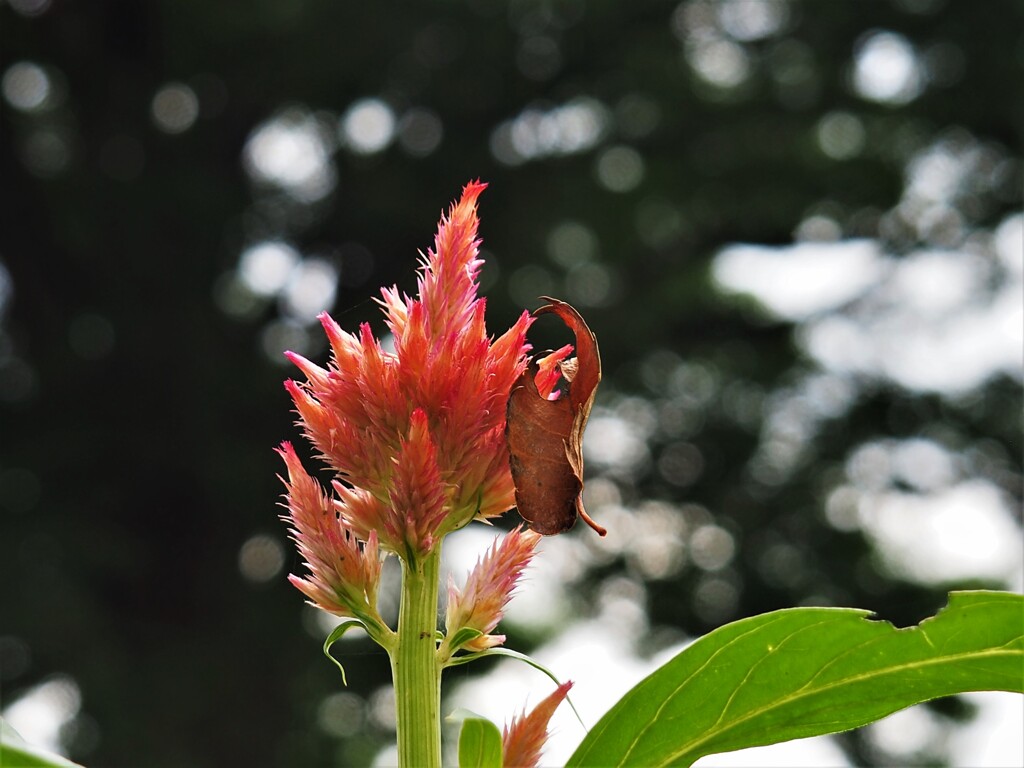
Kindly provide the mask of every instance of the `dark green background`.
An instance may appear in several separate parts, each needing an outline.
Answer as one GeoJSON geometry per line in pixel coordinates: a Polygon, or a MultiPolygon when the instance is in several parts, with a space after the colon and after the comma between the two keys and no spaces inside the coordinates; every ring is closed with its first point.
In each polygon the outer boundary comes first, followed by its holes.
{"type": "MultiPolygon", "coordinates": [[[[55,673],[68,674],[81,686],[83,717],[66,738],[71,756],[93,766],[305,766],[366,763],[391,734],[371,724],[339,742],[316,726],[317,707],[340,683],[301,621],[301,597],[282,577],[255,586],[239,574],[238,549],[255,533],[283,540],[274,444],[297,435],[281,380],[290,373],[264,353],[260,333],[279,313],[272,301],[245,318],[227,315],[215,302],[245,246],[266,235],[283,237],[305,254],[324,254],[343,271],[334,314],[347,329],[380,317],[370,299],[386,283],[413,290],[416,251],[430,244],[438,214],[471,178],[491,183],[481,200],[482,234],[498,268],[488,286],[489,328],[498,333],[521,311],[506,287],[519,266],[539,265],[565,286],[544,245],[552,228],[569,218],[597,235],[600,262],[614,276],[614,301],[582,309],[601,341],[606,378],[598,405],[630,396],[659,400],[640,364],[662,349],[716,372],[716,389],[691,440],[704,456],[704,472],[686,489],[665,481],[652,464],[614,480],[627,507],[646,499],[703,504],[740,547],[729,572],[740,598],[723,616],[695,610],[691,596],[704,576],[691,566],[645,587],[652,631],[650,646],[736,618],[813,599],[872,608],[898,622],[916,621],[942,604],[944,587],[914,585],[876,566],[867,539],[832,528],[821,510],[852,449],[871,438],[938,434],[958,456],[981,444],[997,459],[967,469],[994,482],[1020,510],[1020,380],[998,375],[965,399],[900,389],[883,380],[859,382],[855,404],[815,431],[808,460],[775,484],[761,483],[749,472],[761,425],[736,423],[717,398],[734,381],[768,396],[814,368],[793,342],[792,326],[719,296],[708,275],[711,256],[729,242],[788,244],[798,223],[820,208],[850,236],[881,237],[890,254],[930,245],[878,223],[899,202],[907,160],[954,127],[1020,161],[1024,4],[1010,0],[924,0],[786,3],[787,22],[777,34],[742,44],[751,60],[750,79],[732,92],[699,81],[672,26],[676,3],[438,1],[402,4],[259,0],[243,3],[56,0],[37,17],[0,4],[0,71],[23,59],[46,66],[64,95],[52,110],[25,114],[4,103],[0,118],[0,257],[13,289],[0,322],[0,623],[4,703],[55,673]],[[308,109],[331,121],[363,97],[382,97],[399,115],[413,106],[434,110],[445,130],[436,152],[415,158],[394,144],[377,155],[333,154],[339,184],[331,195],[308,207],[247,178],[241,152],[251,131],[286,107],[308,109]],[[609,131],[588,151],[504,166],[489,151],[492,130],[530,106],[548,110],[583,95],[608,105],[609,131]],[[857,41],[874,28],[899,32],[919,51],[940,51],[950,68],[906,105],[879,104],[859,97],[848,83],[857,41]],[[172,80],[189,84],[199,97],[200,118],[180,136],[163,133],[152,122],[149,103],[172,80]],[[841,162],[822,154],[814,135],[823,114],[851,112],[868,128],[862,153],[841,162]],[[633,147],[645,162],[645,178],[633,191],[611,192],[595,180],[595,158],[616,143],[633,147]],[[765,583],[757,556],[780,540],[793,547],[802,576],[765,583]],[[32,140],[55,131],[67,162],[53,172],[32,165],[32,140]],[[538,41],[555,42],[560,57],[543,77],[527,76],[538,41]],[[650,130],[638,130],[624,107],[639,95],[655,111],[650,130]],[[103,152],[125,137],[137,153],[118,166],[103,152]],[[360,276],[352,255],[351,242],[372,254],[372,272],[360,276]],[[796,66],[796,86],[785,86],[781,62],[796,66]]],[[[1001,190],[966,218],[968,229],[987,230],[1021,205],[1019,161],[1001,190]]],[[[387,681],[387,661],[367,644],[349,667],[350,691],[366,698],[387,681]]],[[[606,578],[638,575],[618,557],[595,568],[578,588],[581,615],[606,578]]],[[[842,741],[858,764],[891,763],[866,736],[854,733],[842,741]]],[[[525,652],[545,638],[512,634],[509,644],[525,652]]],[[[538,325],[537,347],[564,342],[538,325]]],[[[940,712],[960,718],[965,707],[948,701],[940,712]]],[[[655,458],[669,440],[655,434],[649,448],[655,458]]],[[[301,567],[289,549],[285,570],[301,567]]]]}

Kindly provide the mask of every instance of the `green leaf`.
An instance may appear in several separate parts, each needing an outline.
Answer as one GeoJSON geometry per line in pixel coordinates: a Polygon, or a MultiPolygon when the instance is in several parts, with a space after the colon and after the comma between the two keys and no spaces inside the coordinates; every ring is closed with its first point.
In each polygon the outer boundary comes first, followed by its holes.
{"type": "Polygon", "coordinates": [[[460,735],[458,748],[459,760],[459,768],[502,768],[502,749],[501,736],[497,726],[488,720],[475,715],[471,715],[464,718],[460,735]]]}
{"type": "Polygon", "coordinates": [[[986,690],[1024,692],[1024,597],[1012,593],[979,591],[951,593],[948,606],[916,627],[898,629],[886,622],[867,620],[869,612],[851,609],[803,608],[782,610],[734,622],[699,639],[627,693],[596,725],[567,763],[571,766],[601,765],[688,766],[702,756],[856,728],[917,703],[947,695],[986,690]]]}
{"type": "Polygon", "coordinates": [[[446,666],[455,666],[471,662],[480,658],[491,656],[506,656],[523,662],[544,673],[557,685],[561,684],[555,675],[549,669],[525,654],[503,647],[493,647],[481,651],[459,656],[454,656],[446,662],[446,666]]]}
{"type": "Polygon", "coordinates": [[[449,647],[456,650],[475,639],[484,635],[480,630],[464,627],[458,630],[449,640],[449,647]]]}
{"type": "MultiPolygon", "coordinates": [[[[459,656],[455,656],[448,660],[445,666],[455,666],[467,663],[488,656],[506,656],[523,662],[546,674],[557,686],[562,684],[551,670],[525,654],[514,650],[502,647],[494,647],[485,650],[459,656]]],[[[570,697],[566,696],[566,699],[581,725],[586,729],[586,726],[575,707],[570,697]]]]}
{"type": "Polygon", "coordinates": [[[15,730],[8,725],[4,720],[0,718],[0,766],[8,766],[20,768],[83,768],[78,764],[70,761],[63,757],[26,743],[15,730]]]}
{"type": "Polygon", "coordinates": [[[336,642],[350,629],[354,627],[366,628],[363,622],[357,619],[344,619],[329,635],[326,639],[323,646],[323,653],[330,661],[338,667],[341,672],[343,684],[347,686],[346,674],[344,668],[340,662],[330,654],[330,648],[336,642]]]}

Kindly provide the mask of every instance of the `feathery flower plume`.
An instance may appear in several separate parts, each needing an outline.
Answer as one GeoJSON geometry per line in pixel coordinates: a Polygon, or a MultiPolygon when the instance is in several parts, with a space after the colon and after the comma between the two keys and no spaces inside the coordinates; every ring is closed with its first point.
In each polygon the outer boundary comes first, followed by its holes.
{"type": "Polygon", "coordinates": [[[514,718],[511,724],[504,729],[502,738],[503,752],[503,768],[534,768],[538,765],[542,749],[548,738],[548,724],[555,710],[567,695],[573,684],[570,680],[562,684],[539,704],[528,714],[523,714],[514,718]]]}
{"type": "Polygon", "coordinates": [[[445,619],[447,639],[455,638],[461,629],[477,630],[480,635],[456,648],[446,648],[452,654],[460,648],[470,651],[482,651],[503,643],[506,636],[490,634],[501,619],[521,574],[530,561],[541,536],[533,531],[519,527],[506,534],[500,541],[496,542],[470,573],[464,588],[460,592],[449,580],[449,596],[445,619]]]}
{"type": "Polygon", "coordinates": [[[361,618],[383,624],[377,612],[376,603],[381,564],[376,535],[372,533],[361,547],[352,531],[339,518],[334,503],[324,495],[318,482],[306,473],[291,443],[285,441],[277,451],[286,462],[289,478],[285,480],[288,515],[283,518],[291,524],[291,535],[312,575],[306,578],[290,575],[288,580],[304,593],[314,605],[337,616],[361,618]]]}
{"type": "Polygon", "coordinates": [[[528,346],[525,336],[533,318],[525,311],[511,328],[495,340],[488,337],[484,321],[485,300],[477,296],[479,271],[477,198],[486,185],[475,181],[465,186],[461,199],[442,215],[432,249],[421,258],[416,299],[403,294],[395,287],[383,289],[380,303],[395,343],[395,353],[387,352],[364,323],[357,334],[347,333],[326,312],[319,317],[331,346],[331,359],[325,369],[291,351],[287,355],[306,377],[304,382],[286,381],[305,433],[337,476],[333,484],[340,522],[364,542],[375,532],[383,549],[413,560],[431,552],[440,538],[474,519],[498,516],[515,505],[514,488],[508,464],[505,434],[506,404],[512,384],[525,368],[528,346]]]}

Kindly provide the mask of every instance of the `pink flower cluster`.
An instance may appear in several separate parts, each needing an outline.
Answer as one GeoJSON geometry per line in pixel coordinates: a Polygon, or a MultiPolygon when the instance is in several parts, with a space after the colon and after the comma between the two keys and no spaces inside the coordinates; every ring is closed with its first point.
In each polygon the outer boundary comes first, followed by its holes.
{"type": "Polygon", "coordinates": [[[306,382],[286,381],[305,432],[338,477],[333,484],[340,518],[364,542],[375,530],[383,548],[414,559],[431,551],[438,537],[467,524],[471,519],[496,517],[515,505],[505,439],[505,407],[511,386],[526,365],[526,332],[532,321],[527,311],[502,337],[489,339],[484,322],[485,300],[477,296],[479,270],[476,201],[485,184],[467,184],[460,201],[441,220],[435,243],[421,264],[418,299],[402,295],[397,288],[384,289],[381,302],[396,352],[386,352],[365,323],[357,336],[344,331],[325,313],[320,317],[331,345],[332,357],[326,370],[295,353],[287,354],[306,376],[306,382]]]}
{"type": "MultiPolygon", "coordinates": [[[[516,505],[506,437],[506,411],[511,388],[528,364],[526,334],[533,320],[527,311],[500,338],[489,338],[484,323],[485,301],[477,295],[479,269],[476,200],[485,186],[479,182],[466,185],[461,198],[441,219],[434,244],[421,261],[416,299],[400,293],[396,287],[383,289],[380,302],[394,342],[394,352],[387,351],[364,323],[357,334],[346,333],[326,312],[320,318],[332,351],[326,369],[293,352],[286,353],[306,379],[284,383],[297,408],[300,426],[335,475],[329,495],[303,467],[292,445],[286,441],[278,450],[287,466],[286,520],[310,574],[288,578],[315,606],[339,616],[357,618],[382,645],[394,637],[376,610],[382,557],[394,552],[411,566],[434,553],[442,537],[474,520],[496,517],[516,505]]],[[[476,565],[462,590],[449,586],[445,639],[436,654],[443,666],[459,651],[480,652],[501,644],[505,636],[492,634],[541,535],[520,528],[505,535],[476,565]]],[[[572,684],[566,684],[506,729],[503,740],[506,766],[537,765],[549,718],[572,684]]],[[[557,398],[558,366],[572,349],[566,346],[539,362],[538,384],[545,397],[557,398]]]]}
{"type": "MultiPolygon", "coordinates": [[[[305,382],[286,381],[304,431],[335,475],[332,498],[320,493],[318,483],[305,473],[290,444],[280,449],[288,464],[287,499],[293,535],[311,572],[309,579],[291,578],[317,605],[337,614],[352,613],[339,604],[358,599],[351,589],[371,595],[371,566],[354,567],[352,558],[379,559],[378,548],[397,554],[411,563],[433,551],[440,538],[473,520],[498,516],[516,504],[505,435],[506,407],[511,386],[525,368],[529,349],[525,334],[533,320],[525,310],[514,325],[497,339],[489,338],[484,322],[485,300],[477,295],[479,270],[477,198],[486,185],[477,182],[466,185],[460,200],[441,219],[435,241],[420,263],[417,298],[410,298],[395,287],[382,289],[381,305],[394,342],[394,352],[388,352],[364,322],[357,335],[346,332],[325,312],[320,318],[332,351],[326,369],[295,353],[285,353],[305,375],[305,382]]],[[[484,634],[494,628],[491,621],[478,622],[484,634]]]]}

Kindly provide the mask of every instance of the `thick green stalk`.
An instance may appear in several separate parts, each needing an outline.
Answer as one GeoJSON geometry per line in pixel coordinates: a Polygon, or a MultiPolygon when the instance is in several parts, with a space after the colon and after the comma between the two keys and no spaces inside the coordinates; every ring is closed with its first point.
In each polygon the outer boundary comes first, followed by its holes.
{"type": "Polygon", "coordinates": [[[396,648],[391,652],[392,670],[395,689],[399,762],[400,768],[441,768],[440,691],[441,667],[437,659],[435,635],[437,629],[440,546],[439,542],[434,551],[424,559],[412,564],[403,561],[402,590],[396,648]]]}

